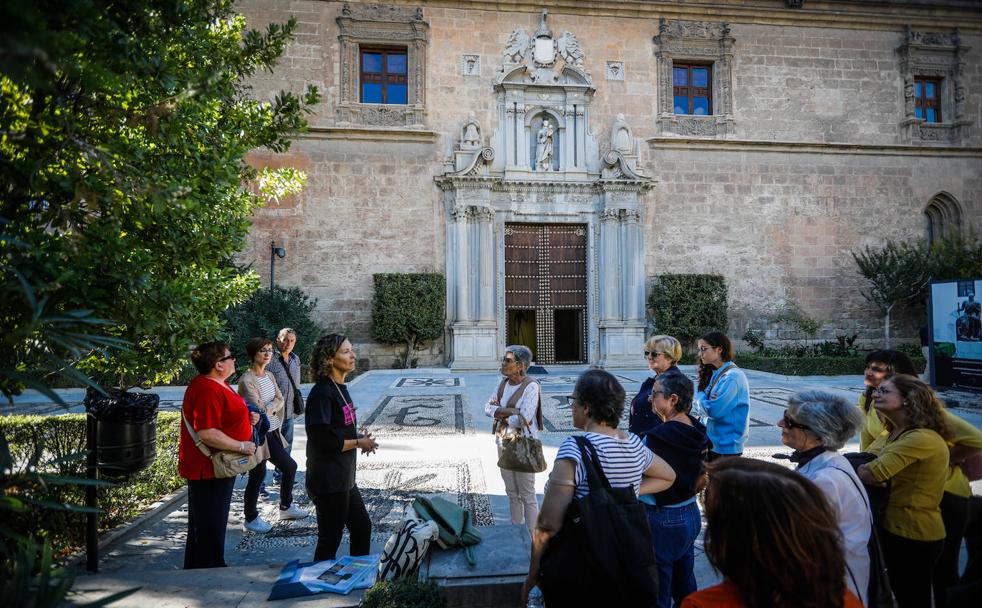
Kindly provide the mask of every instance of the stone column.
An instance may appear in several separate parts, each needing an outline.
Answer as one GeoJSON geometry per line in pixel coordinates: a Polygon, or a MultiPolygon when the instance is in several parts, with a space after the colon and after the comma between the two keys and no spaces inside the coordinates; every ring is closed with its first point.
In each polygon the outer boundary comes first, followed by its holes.
{"type": "Polygon", "coordinates": [[[606,209],[601,213],[600,220],[599,278],[600,299],[599,306],[599,317],[601,324],[621,318],[620,295],[620,238],[619,221],[617,211],[613,209],[606,209]]]}
{"type": "Polygon", "coordinates": [[[483,322],[495,322],[496,318],[495,311],[496,297],[494,265],[495,259],[494,224],[494,211],[489,207],[485,207],[480,210],[477,223],[479,248],[479,283],[477,291],[477,295],[479,302],[478,319],[483,322]]]}
{"type": "Polygon", "coordinates": [[[470,320],[470,299],[469,278],[471,270],[470,257],[470,238],[469,223],[466,216],[466,207],[461,205],[455,205],[450,214],[454,239],[454,243],[447,243],[456,253],[454,260],[455,271],[452,276],[447,278],[452,282],[455,297],[454,322],[470,320]]]}

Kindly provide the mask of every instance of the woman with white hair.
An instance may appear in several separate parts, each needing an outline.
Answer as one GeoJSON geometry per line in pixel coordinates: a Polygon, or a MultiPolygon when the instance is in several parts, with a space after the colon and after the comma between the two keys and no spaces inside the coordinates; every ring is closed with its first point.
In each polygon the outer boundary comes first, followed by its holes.
{"type": "MultiPolygon", "coordinates": [[[[536,438],[542,425],[540,391],[539,383],[528,376],[527,372],[532,360],[532,353],[527,347],[520,345],[511,345],[506,347],[500,370],[504,377],[485,406],[485,414],[495,419],[492,430],[497,436],[499,456],[501,452],[501,441],[508,439],[524,431],[536,438]]],[[[535,474],[499,469],[503,478],[513,524],[526,524],[531,536],[534,532],[539,509],[535,489],[535,474]]]]}
{"type": "Polygon", "coordinates": [[[781,439],[784,444],[795,449],[790,459],[798,465],[797,472],[812,481],[824,493],[833,509],[841,532],[846,566],[846,585],[866,605],[870,566],[868,545],[872,529],[869,500],[863,485],[848,460],[838,452],[863,424],[863,414],[843,398],[823,391],[807,391],[792,396],[782,419],[777,425],[782,428],[781,439]]]}

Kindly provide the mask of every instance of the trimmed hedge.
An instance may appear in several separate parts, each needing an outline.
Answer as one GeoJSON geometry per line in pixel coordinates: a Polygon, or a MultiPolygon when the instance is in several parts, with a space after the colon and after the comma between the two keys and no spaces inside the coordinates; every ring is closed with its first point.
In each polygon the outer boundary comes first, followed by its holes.
{"type": "MultiPolygon", "coordinates": [[[[810,376],[833,375],[863,375],[865,368],[865,354],[846,357],[819,356],[799,357],[769,357],[747,352],[737,352],[733,360],[742,368],[769,372],[784,375],[810,376]]],[[[922,373],[925,363],[923,358],[911,358],[916,368],[922,373]]]]}
{"type": "Polygon", "coordinates": [[[711,331],[727,332],[728,326],[728,300],[726,283],[723,275],[703,274],[664,274],[656,277],[648,301],[648,306],[652,313],[657,333],[674,336],[686,345],[690,345],[702,335],[711,331]]]}
{"type": "MultiPolygon", "coordinates": [[[[157,418],[156,459],[147,469],[132,477],[108,487],[98,487],[99,504],[102,511],[99,518],[101,532],[110,529],[133,518],[161,497],[182,487],[185,482],[177,473],[180,412],[159,412],[157,418]]],[[[5,434],[15,466],[22,466],[40,445],[44,445],[44,455],[38,468],[44,472],[60,476],[85,477],[86,416],[82,413],[55,416],[20,416],[0,417],[0,430],[5,434]],[[82,454],[80,458],[58,461],[73,454],[82,454]]],[[[15,529],[25,529],[45,533],[58,553],[85,545],[85,514],[31,507],[25,512],[13,514],[10,522],[3,522],[15,529]]],[[[36,500],[79,505],[85,502],[85,487],[73,485],[52,485],[39,495],[30,497],[36,500]]]]}
{"type": "Polygon", "coordinates": [[[419,343],[439,338],[443,334],[446,308],[446,291],[444,275],[436,273],[381,273],[373,275],[374,287],[372,338],[383,344],[406,344],[407,349],[404,367],[413,367],[412,355],[419,343]]]}

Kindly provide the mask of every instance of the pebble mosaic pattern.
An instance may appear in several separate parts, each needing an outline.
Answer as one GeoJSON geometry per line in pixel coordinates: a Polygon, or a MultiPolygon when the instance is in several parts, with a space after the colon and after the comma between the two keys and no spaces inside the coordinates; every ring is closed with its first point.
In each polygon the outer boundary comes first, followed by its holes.
{"type": "MultiPolygon", "coordinates": [[[[456,503],[471,512],[477,526],[487,526],[495,524],[484,482],[484,473],[479,460],[462,461],[371,462],[359,463],[357,480],[362,496],[373,524],[372,535],[375,540],[385,541],[401,523],[404,509],[419,495],[436,495],[456,503]]],[[[304,472],[298,472],[294,493],[294,504],[310,512],[312,516],[302,520],[278,521],[276,514],[278,507],[278,487],[268,484],[269,498],[260,498],[259,508],[261,516],[274,527],[266,534],[246,533],[233,550],[239,552],[253,552],[276,549],[301,548],[303,554],[311,552],[316,544],[316,519],[313,505],[304,491],[304,472]]],[[[239,488],[233,495],[230,525],[240,525],[243,490],[239,488]]]]}
{"type": "Polygon", "coordinates": [[[370,414],[362,424],[378,438],[414,438],[426,436],[465,434],[468,428],[472,428],[469,412],[464,403],[465,396],[459,395],[413,395],[383,396],[370,414]]]}
{"type": "Polygon", "coordinates": [[[435,378],[429,377],[401,377],[389,388],[442,388],[463,387],[464,383],[463,379],[459,377],[439,377],[435,378]]]}

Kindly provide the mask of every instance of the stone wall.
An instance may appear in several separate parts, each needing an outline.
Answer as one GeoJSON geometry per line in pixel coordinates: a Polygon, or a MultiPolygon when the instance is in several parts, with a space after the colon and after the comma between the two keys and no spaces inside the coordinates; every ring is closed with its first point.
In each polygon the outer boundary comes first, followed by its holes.
{"type": "MultiPolygon", "coordinates": [[[[850,332],[875,342],[882,334],[880,321],[861,297],[850,250],[889,239],[920,238],[925,232],[924,208],[937,192],[947,192],[960,203],[965,224],[978,220],[982,189],[982,19],[957,10],[935,10],[936,22],[914,7],[899,3],[862,30],[844,13],[807,13],[776,9],[770,1],[751,11],[745,2],[723,3],[722,17],[700,16],[691,3],[649,3],[627,16],[616,2],[588,2],[554,8],[513,2],[418,4],[428,25],[425,124],[408,128],[367,129],[337,122],[335,111],[340,98],[339,2],[246,0],[238,6],[255,28],[296,15],[299,22],[297,37],[273,73],[258,74],[253,80],[255,96],[268,99],[281,89],[300,91],[308,83],[317,84],[325,98],[311,119],[311,132],[298,139],[289,155],[253,154],[255,165],[292,163],[308,172],[310,180],[303,194],[258,211],[250,243],[239,259],[254,264],[267,283],[270,239],[287,248],[287,258],[277,261],[277,284],[302,287],[319,300],[317,312],[325,326],[349,332],[364,355],[381,365],[391,361],[396,349],[369,344],[373,272],[445,271],[445,214],[434,176],[439,175],[469,112],[474,111],[487,137],[499,126],[491,83],[510,33],[518,26],[534,32],[541,8],[550,8],[548,25],[557,35],[568,30],[577,36],[596,90],[589,119],[598,141],[605,141],[615,115],[623,113],[639,141],[640,168],[659,182],[648,196],[646,272],[720,272],[729,279],[733,337],[792,303],[825,322],[823,335],[850,332]],[[733,131],[722,140],[657,134],[657,76],[653,42],[661,17],[728,21],[735,42],[732,68],[733,131]],[[901,135],[904,95],[898,52],[906,21],[924,30],[946,32],[960,23],[963,45],[971,48],[965,59],[968,124],[958,145],[906,145],[901,135]],[[480,56],[480,76],[463,76],[461,65],[463,54],[480,56]],[[624,80],[607,79],[607,62],[622,62],[624,80]]],[[[441,342],[420,358],[423,365],[445,363],[441,342]]],[[[904,327],[899,335],[912,337],[913,327],[904,327]]]]}

